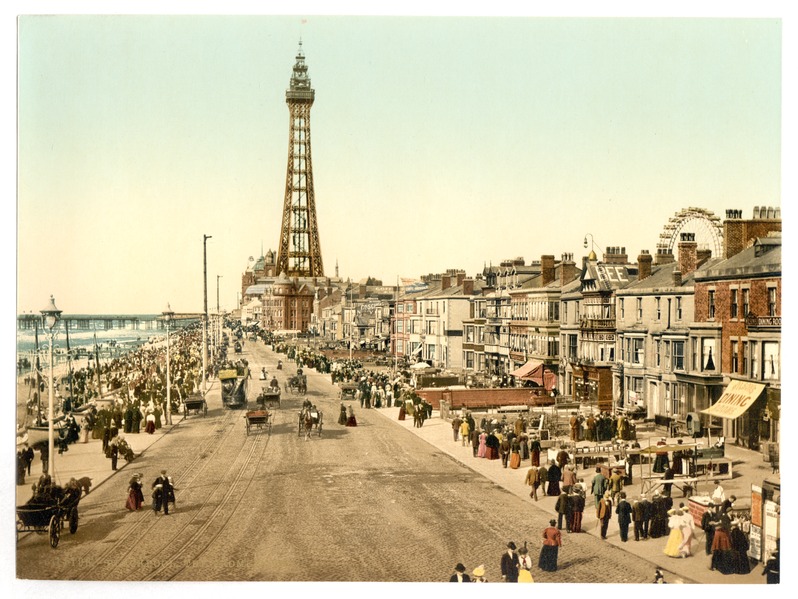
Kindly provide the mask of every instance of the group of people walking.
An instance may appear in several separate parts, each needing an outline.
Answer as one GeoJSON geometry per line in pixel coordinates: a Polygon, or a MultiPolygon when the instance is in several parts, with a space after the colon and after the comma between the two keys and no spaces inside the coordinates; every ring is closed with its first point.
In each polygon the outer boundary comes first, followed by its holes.
{"type": "MultiPolygon", "coordinates": [[[[167,475],[167,471],[163,469],[151,485],[153,506],[153,510],[158,514],[163,510],[164,515],[169,515],[169,504],[175,505],[175,489],[172,478],[167,475]]],[[[130,511],[137,511],[141,509],[145,502],[142,480],[142,474],[138,473],[134,473],[130,479],[125,507],[130,511]]]]}

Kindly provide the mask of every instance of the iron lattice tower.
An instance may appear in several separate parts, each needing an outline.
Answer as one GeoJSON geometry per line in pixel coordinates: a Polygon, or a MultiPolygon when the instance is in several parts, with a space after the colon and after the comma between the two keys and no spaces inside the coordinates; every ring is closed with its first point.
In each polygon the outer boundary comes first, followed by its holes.
{"type": "Polygon", "coordinates": [[[310,112],[314,99],[314,91],[311,86],[300,41],[289,89],[285,93],[290,115],[289,144],[285,195],[276,271],[291,277],[323,277],[324,273],[316,214],[312,169],[310,126],[310,112]]]}

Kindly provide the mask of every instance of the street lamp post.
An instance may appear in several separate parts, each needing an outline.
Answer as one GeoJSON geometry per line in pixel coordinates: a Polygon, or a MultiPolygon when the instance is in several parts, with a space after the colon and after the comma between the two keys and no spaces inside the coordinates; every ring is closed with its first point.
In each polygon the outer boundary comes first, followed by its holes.
{"type": "Polygon", "coordinates": [[[171,389],[170,354],[170,340],[169,336],[170,330],[170,323],[174,315],[169,303],[167,305],[167,309],[162,313],[164,321],[166,324],[166,371],[167,375],[166,414],[167,414],[166,418],[167,424],[172,425],[171,410],[171,389]]]}
{"type": "Polygon", "coordinates": [[[207,335],[208,307],[207,309],[207,253],[206,248],[208,239],[213,237],[208,235],[203,235],[203,253],[204,263],[203,278],[204,300],[203,322],[202,355],[202,394],[204,399],[207,392],[207,384],[206,380],[207,366],[207,346],[208,342],[207,335]]]}
{"type": "Polygon", "coordinates": [[[55,305],[53,296],[51,295],[50,301],[47,307],[41,311],[44,325],[48,332],[49,342],[49,386],[48,427],[48,452],[47,473],[52,478],[53,474],[54,450],[54,379],[53,356],[54,328],[59,319],[61,312],[55,305]]]}
{"type": "Polygon", "coordinates": [[[217,351],[221,345],[221,336],[223,321],[220,309],[219,292],[219,279],[223,277],[223,275],[217,275],[217,292],[216,296],[217,302],[216,301],[217,321],[217,326],[215,338],[215,343],[217,351]]]}

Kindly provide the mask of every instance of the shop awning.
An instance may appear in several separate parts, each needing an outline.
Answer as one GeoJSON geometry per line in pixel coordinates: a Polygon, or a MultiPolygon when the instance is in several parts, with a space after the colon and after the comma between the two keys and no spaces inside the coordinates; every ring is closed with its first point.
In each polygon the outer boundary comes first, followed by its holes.
{"type": "Polygon", "coordinates": [[[542,362],[538,360],[533,359],[528,361],[521,367],[509,373],[512,377],[513,376],[517,378],[522,378],[530,374],[538,367],[542,365],[542,362]]]}
{"type": "Polygon", "coordinates": [[[548,391],[550,391],[556,387],[557,377],[554,373],[547,369],[541,361],[532,359],[518,369],[509,374],[521,380],[534,382],[548,391]]]}
{"type": "Polygon", "coordinates": [[[702,413],[712,416],[720,417],[728,419],[736,419],[746,412],[757,399],[766,385],[757,383],[736,380],[732,380],[716,403],[709,408],[702,411],[702,413]]]}

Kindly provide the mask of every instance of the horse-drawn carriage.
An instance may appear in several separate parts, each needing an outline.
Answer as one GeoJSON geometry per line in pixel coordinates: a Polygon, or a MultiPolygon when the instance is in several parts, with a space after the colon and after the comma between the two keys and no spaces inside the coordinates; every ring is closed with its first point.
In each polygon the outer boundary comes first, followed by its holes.
{"type": "Polygon", "coordinates": [[[307,376],[303,374],[298,374],[289,378],[288,378],[285,384],[286,391],[291,391],[292,393],[307,394],[307,376]]]}
{"type": "Polygon", "coordinates": [[[241,353],[242,351],[242,344],[237,339],[234,344],[234,349],[235,353],[241,353]]]}
{"type": "Polygon", "coordinates": [[[356,395],[357,387],[357,383],[341,382],[339,383],[340,393],[340,397],[341,401],[348,400],[354,400],[356,395]]]}
{"type": "Polygon", "coordinates": [[[306,400],[303,404],[302,409],[299,414],[298,423],[298,436],[301,436],[304,432],[306,437],[310,437],[315,429],[317,436],[321,437],[323,425],[323,412],[306,400]]]}
{"type": "Polygon", "coordinates": [[[16,507],[17,518],[16,522],[17,540],[22,532],[34,532],[38,534],[48,534],[50,546],[55,549],[59,543],[63,522],[68,522],[70,534],[74,534],[78,528],[78,505],[80,498],[79,490],[77,496],[67,495],[61,498],[51,498],[45,501],[37,502],[32,501],[25,505],[16,507]]]}
{"type": "Polygon", "coordinates": [[[274,408],[280,406],[280,402],[281,392],[279,386],[270,386],[268,387],[263,387],[260,393],[257,397],[256,400],[260,408],[263,409],[270,407],[274,408]]]}
{"type": "Polygon", "coordinates": [[[208,409],[206,401],[201,394],[195,394],[187,397],[183,402],[183,412],[185,417],[188,417],[189,413],[192,412],[197,415],[201,414],[206,417],[208,409]]]}
{"type": "Polygon", "coordinates": [[[265,430],[270,436],[272,425],[272,413],[267,410],[263,409],[262,410],[248,411],[245,414],[247,436],[249,436],[251,430],[265,430]]]}

